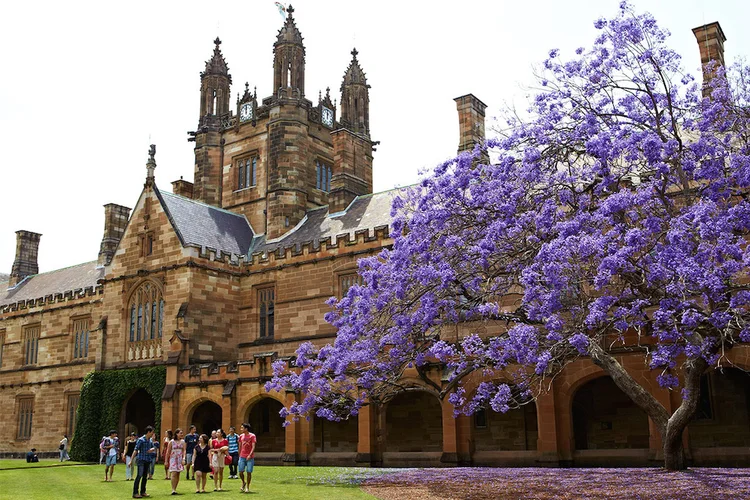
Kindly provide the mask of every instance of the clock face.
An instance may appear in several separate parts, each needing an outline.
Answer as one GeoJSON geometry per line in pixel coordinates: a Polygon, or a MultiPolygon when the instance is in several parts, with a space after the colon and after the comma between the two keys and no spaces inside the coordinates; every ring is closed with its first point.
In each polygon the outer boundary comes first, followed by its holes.
{"type": "Polygon", "coordinates": [[[329,127],[333,127],[333,111],[324,106],[321,106],[321,113],[322,123],[325,125],[329,127]]]}
{"type": "Polygon", "coordinates": [[[245,121],[252,119],[253,115],[253,110],[252,103],[246,103],[241,106],[240,111],[240,120],[244,122],[245,121]]]}

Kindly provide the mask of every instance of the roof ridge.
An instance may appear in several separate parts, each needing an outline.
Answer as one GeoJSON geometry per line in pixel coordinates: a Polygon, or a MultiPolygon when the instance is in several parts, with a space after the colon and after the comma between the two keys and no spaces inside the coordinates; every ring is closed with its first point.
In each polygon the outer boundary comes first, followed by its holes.
{"type": "Polygon", "coordinates": [[[95,259],[94,261],[90,261],[65,267],[39,273],[28,275],[29,278],[42,275],[49,274],[56,272],[62,271],[76,267],[80,267],[89,264],[96,264],[97,262],[95,259]]]}

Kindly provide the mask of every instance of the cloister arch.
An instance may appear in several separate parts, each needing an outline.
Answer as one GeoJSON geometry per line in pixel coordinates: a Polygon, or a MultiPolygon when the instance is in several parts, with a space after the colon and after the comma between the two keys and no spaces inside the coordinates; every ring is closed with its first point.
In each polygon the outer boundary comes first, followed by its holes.
{"type": "Polygon", "coordinates": [[[139,437],[144,431],[145,427],[149,425],[158,427],[159,423],[155,421],[156,417],[156,408],[152,397],[144,388],[139,388],[132,391],[123,404],[120,420],[120,432],[122,432],[122,439],[131,432],[135,432],[139,437]]]}
{"type": "Polygon", "coordinates": [[[750,447],[750,375],[741,369],[729,367],[721,370],[713,370],[702,377],[701,384],[701,396],[698,410],[688,429],[689,440],[691,449],[704,448],[723,448],[750,447]]]}
{"type": "Polygon", "coordinates": [[[247,414],[246,421],[251,425],[252,431],[257,437],[256,452],[277,452],[281,453],[285,452],[286,433],[282,420],[278,414],[283,407],[282,403],[275,399],[270,397],[262,397],[249,407],[247,414]]]}
{"type": "Polygon", "coordinates": [[[571,404],[574,445],[575,450],[636,449],[649,449],[649,417],[624,393],[619,389],[609,376],[599,376],[580,385],[573,395],[571,404]]]}
{"type": "Polygon", "coordinates": [[[443,430],[441,401],[432,392],[417,389],[402,392],[394,397],[387,405],[385,409],[385,452],[441,452],[443,448],[443,430]]]}
{"type": "Polygon", "coordinates": [[[184,429],[187,429],[190,424],[194,424],[199,434],[206,434],[210,437],[211,431],[222,428],[222,408],[217,402],[207,399],[197,401],[188,412],[188,422],[184,429]]]}

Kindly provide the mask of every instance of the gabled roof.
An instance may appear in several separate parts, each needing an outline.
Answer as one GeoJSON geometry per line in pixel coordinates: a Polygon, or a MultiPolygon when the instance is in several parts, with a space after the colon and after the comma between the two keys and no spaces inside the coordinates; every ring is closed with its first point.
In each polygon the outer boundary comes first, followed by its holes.
{"type": "Polygon", "coordinates": [[[250,253],[261,252],[272,252],[279,249],[295,246],[298,250],[303,243],[312,242],[314,247],[318,247],[321,240],[329,239],[335,240],[336,236],[343,234],[348,234],[353,238],[356,232],[363,230],[372,230],[379,227],[388,227],[392,219],[390,215],[393,198],[399,194],[401,188],[357,197],[344,212],[329,214],[327,206],[314,209],[308,211],[305,218],[293,229],[281,237],[273,240],[266,241],[264,236],[260,235],[255,241],[250,253]]]}
{"type": "Polygon", "coordinates": [[[161,202],[170,221],[184,246],[196,246],[237,255],[245,255],[250,248],[254,237],[253,231],[246,218],[242,215],[215,207],[168,192],[163,192],[154,186],[154,191],[161,202]]]}
{"type": "Polygon", "coordinates": [[[104,276],[104,269],[97,266],[97,261],[86,263],[45,273],[29,276],[11,289],[7,289],[7,285],[0,287],[0,306],[44,297],[70,291],[82,290],[97,286],[97,280],[104,276]]]}

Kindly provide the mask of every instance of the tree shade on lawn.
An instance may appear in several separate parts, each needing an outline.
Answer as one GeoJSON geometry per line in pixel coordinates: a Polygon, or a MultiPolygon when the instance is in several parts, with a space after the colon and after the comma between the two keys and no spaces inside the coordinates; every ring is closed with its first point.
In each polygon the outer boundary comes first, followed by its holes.
{"type": "Polygon", "coordinates": [[[699,405],[701,376],[710,368],[730,365],[725,355],[737,343],[750,341],[747,238],[750,234],[750,147],[748,143],[750,67],[738,64],[728,70],[712,62],[707,65],[702,89],[681,67],[680,57],[667,46],[668,35],[649,14],[640,14],[624,1],[617,16],[595,21],[599,34],[589,48],[581,48],[567,61],[554,49],[538,70],[538,81],[526,113],[509,113],[500,137],[437,167],[433,173],[395,199],[392,209],[392,248],[360,261],[361,286],[353,286],[342,300],[331,299],[327,320],[338,329],[334,344],[318,348],[309,343],[300,345],[293,368],[278,360],[268,389],[292,389],[307,395],[284,412],[333,419],[356,413],[365,404],[385,404],[404,388],[399,382],[406,368],[415,367],[423,383],[449,399],[459,413],[471,414],[484,407],[501,413],[532,401],[568,363],[587,356],[653,421],[662,441],[666,469],[685,469],[682,434],[699,405]],[[672,412],[624,368],[614,354],[640,355],[655,373],[659,386],[682,393],[680,405],[672,412]],[[464,380],[478,370],[486,379],[476,390],[466,391],[464,380]],[[437,363],[444,367],[441,385],[429,375],[437,363]],[[456,324],[469,332],[456,340],[456,324]]]}

